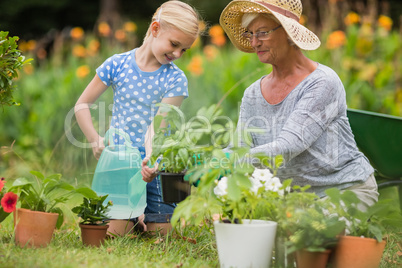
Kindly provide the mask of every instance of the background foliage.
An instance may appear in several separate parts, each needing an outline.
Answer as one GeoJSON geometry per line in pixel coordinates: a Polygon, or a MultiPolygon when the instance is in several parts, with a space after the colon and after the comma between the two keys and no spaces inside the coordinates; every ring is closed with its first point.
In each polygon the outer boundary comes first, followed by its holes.
{"type": "MultiPolygon", "coordinates": [[[[78,147],[71,142],[86,143],[85,138],[76,124],[72,111],[75,102],[95,73],[95,69],[107,58],[113,54],[129,50],[140,45],[144,30],[153,11],[163,1],[148,1],[140,4],[145,13],[141,18],[135,14],[137,1],[120,1],[121,10],[130,10],[131,14],[119,13],[119,23],[112,24],[112,15],[105,15],[104,6],[108,0],[96,2],[97,8],[92,1],[61,1],[53,2],[36,0],[28,2],[17,0],[4,6],[5,17],[0,16],[0,26],[7,25],[12,29],[11,34],[15,34],[17,25],[5,24],[3,18],[15,19],[14,16],[21,18],[27,7],[49,8],[49,18],[36,18],[27,27],[37,27],[34,36],[19,41],[19,47],[27,57],[35,58],[32,64],[24,66],[16,83],[18,89],[15,93],[16,101],[22,104],[18,107],[6,107],[0,114],[0,172],[5,178],[28,174],[32,169],[47,173],[61,173],[68,178],[82,180],[90,183],[96,162],[87,144],[78,147]],[[45,23],[55,28],[43,36],[38,24],[42,19],[51,20],[59,11],[65,14],[59,16],[60,25],[45,23]],[[71,12],[77,15],[85,13],[87,18],[71,20],[68,7],[77,6],[71,12]]],[[[402,116],[402,90],[401,81],[402,43],[398,20],[392,20],[391,13],[401,5],[394,4],[395,8],[390,8],[391,1],[360,1],[304,0],[305,10],[301,21],[319,34],[323,44],[318,50],[305,53],[312,59],[333,68],[340,76],[345,86],[349,107],[402,116]],[[310,8],[316,2],[320,8],[310,8]]],[[[222,106],[225,115],[237,123],[238,109],[245,88],[263,75],[269,73],[271,67],[260,63],[255,54],[246,54],[234,49],[216,22],[221,11],[228,1],[210,1],[197,3],[189,1],[195,5],[200,5],[200,12],[206,21],[205,35],[176,63],[188,75],[190,96],[181,107],[189,120],[200,108],[215,103],[222,106]]],[[[107,129],[111,113],[112,93],[109,89],[93,107],[95,123],[101,134],[107,129]]]]}

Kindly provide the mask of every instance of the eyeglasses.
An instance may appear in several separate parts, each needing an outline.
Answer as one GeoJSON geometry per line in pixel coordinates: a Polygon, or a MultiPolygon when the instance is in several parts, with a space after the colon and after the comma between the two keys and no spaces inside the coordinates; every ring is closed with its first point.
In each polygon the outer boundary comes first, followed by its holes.
{"type": "Polygon", "coordinates": [[[254,36],[259,40],[261,41],[266,40],[268,39],[270,34],[281,27],[283,26],[281,25],[280,25],[269,31],[264,31],[258,32],[254,34],[250,32],[244,32],[242,35],[243,37],[247,39],[251,42],[254,36]]]}

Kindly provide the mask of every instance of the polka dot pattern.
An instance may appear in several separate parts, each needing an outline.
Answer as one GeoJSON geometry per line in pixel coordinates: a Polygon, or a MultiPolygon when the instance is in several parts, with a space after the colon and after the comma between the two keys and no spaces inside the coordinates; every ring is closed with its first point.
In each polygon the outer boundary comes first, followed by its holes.
{"type": "MultiPolygon", "coordinates": [[[[163,65],[157,70],[153,72],[143,72],[137,65],[135,61],[135,48],[134,50],[119,54],[114,55],[105,61],[101,66],[97,68],[97,74],[105,85],[112,86],[114,93],[114,102],[111,126],[124,129],[129,135],[134,146],[138,147],[142,147],[144,142],[144,137],[148,127],[159,109],[154,105],[160,103],[163,98],[181,96],[188,97],[188,92],[187,79],[184,73],[173,63],[163,65]]],[[[115,143],[119,144],[123,144],[123,137],[114,136],[115,143]]]]}

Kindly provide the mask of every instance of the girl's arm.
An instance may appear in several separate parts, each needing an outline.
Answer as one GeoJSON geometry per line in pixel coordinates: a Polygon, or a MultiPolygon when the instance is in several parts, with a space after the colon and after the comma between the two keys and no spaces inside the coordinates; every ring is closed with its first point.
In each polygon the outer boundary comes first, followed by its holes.
{"type": "Polygon", "coordinates": [[[98,132],[96,131],[92,121],[90,110],[90,105],[93,104],[108,87],[103,83],[97,74],[96,74],[92,80],[87,86],[77,101],[74,109],[76,118],[79,126],[89,142],[91,143],[94,155],[96,159],[99,159],[101,153],[104,148],[103,142],[103,138],[99,136],[98,132]]]}
{"type": "MultiPolygon", "coordinates": [[[[157,163],[153,168],[148,167],[147,164],[151,156],[152,152],[152,141],[154,134],[154,122],[152,122],[148,128],[146,133],[145,136],[145,144],[144,144],[146,155],[142,163],[142,169],[141,173],[143,177],[143,180],[147,182],[151,182],[156,176],[156,172],[158,168],[158,167],[157,163]]],[[[163,98],[161,102],[162,103],[174,105],[178,107],[180,107],[181,104],[184,99],[184,96],[177,96],[175,97],[163,98]]],[[[161,126],[163,127],[165,123],[166,122],[162,121],[161,126]]],[[[157,115],[161,114],[159,109],[157,115]]]]}

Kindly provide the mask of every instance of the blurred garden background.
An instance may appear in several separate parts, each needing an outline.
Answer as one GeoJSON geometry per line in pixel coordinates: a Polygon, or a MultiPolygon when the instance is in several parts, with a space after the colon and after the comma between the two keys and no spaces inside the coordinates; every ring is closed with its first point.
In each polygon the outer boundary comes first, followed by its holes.
{"type": "MultiPolygon", "coordinates": [[[[0,177],[11,179],[29,174],[29,170],[37,170],[46,174],[59,173],[69,179],[90,184],[96,164],[91,148],[83,148],[77,144],[86,142],[75,120],[73,106],[83,90],[95,74],[95,70],[105,59],[114,54],[130,50],[140,45],[154,11],[164,1],[94,0],[2,0],[0,12],[0,30],[9,32],[9,36],[19,36],[19,48],[27,58],[33,58],[31,64],[24,65],[15,83],[17,88],[14,93],[14,100],[21,105],[5,106],[0,109],[0,177]]],[[[322,44],[318,50],[305,53],[312,59],[333,68],[339,75],[344,83],[349,107],[393,115],[402,116],[402,0],[303,0],[303,15],[300,21],[321,38],[322,44]]],[[[219,15],[230,0],[198,1],[185,1],[197,8],[204,20],[205,33],[183,57],[175,62],[186,74],[189,80],[189,98],[184,101],[182,109],[189,119],[202,107],[217,103],[222,106],[225,114],[237,123],[238,109],[245,88],[254,81],[270,71],[270,67],[259,62],[256,55],[243,53],[236,50],[227,38],[218,23],[219,15]]],[[[111,88],[101,98],[92,111],[101,132],[107,127],[111,113],[112,93],[111,88]]]]}

